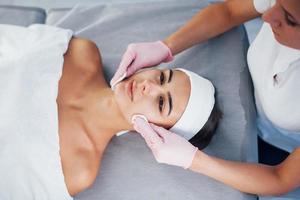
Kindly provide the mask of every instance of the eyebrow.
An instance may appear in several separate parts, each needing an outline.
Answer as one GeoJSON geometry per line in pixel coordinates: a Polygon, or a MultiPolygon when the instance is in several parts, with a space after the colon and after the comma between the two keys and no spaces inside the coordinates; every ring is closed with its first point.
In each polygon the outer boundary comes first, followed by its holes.
{"type": "Polygon", "coordinates": [[[169,102],[168,100],[169,104],[169,109],[168,116],[169,116],[172,110],[173,106],[172,98],[170,92],[168,92],[168,96],[169,102]]]}
{"type": "MultiPolygon", "coordinates": [[[[173,108],[173,104],[172,99],[170,92],[168,92],[169,108],[168,116],[169,116],[173,108]]],[[[168,83],[170,83],[172,79],[173,75],[173,72],[170,68],[169,73],[168,83]]]]}
{"type": "Polygon", "coordinates": [[[172,80],[173,74],[173,72],[170,68],[169,72],[169,76],[168,83],[172,80]]]}

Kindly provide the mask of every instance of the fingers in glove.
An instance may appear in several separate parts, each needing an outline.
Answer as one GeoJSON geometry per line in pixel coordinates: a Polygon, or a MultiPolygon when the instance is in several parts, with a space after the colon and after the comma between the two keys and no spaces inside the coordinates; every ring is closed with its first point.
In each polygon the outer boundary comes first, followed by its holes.
{"type": "Polygon", "coordinates": [[[168,135],[171,134],[175,134],[173,133],[168,130],[164,128],[151,123],[150,125],[153,130],[162,138],[164,138],[168,135]]]}
{"type": "MultiPolygon", "coordinates": [[[[111,86],[115,85],[120,78],[121,77],[126,73],[127,73],[127,69],[134,60],[135,59],[135,55],[131,50],[127,50],[124,54],[122,58],[122,60],[115,74],[111,80],[110,83],[111,86]]],[[[129,76],[128,73],[127,76],[129,76]]]]}
{"type": "Polygon", "coordinates": [[[152,148],[161,144],[162,144],[162,138],[153,130],[148,122],[143,119],[139,117],[137,117],[134,121],[134,127],[136,131],[140,133],[145,140],[149,147],[152,148]]]}

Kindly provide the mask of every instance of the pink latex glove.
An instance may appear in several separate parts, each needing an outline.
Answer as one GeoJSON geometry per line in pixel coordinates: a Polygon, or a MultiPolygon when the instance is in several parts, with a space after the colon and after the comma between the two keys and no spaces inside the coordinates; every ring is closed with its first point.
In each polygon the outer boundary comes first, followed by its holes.
{"type": "Polygon", "coordinates": [[[126,51],[123,56],[119,66],[115,74],[109,83],[112,87],[119,82],[124,78],[130,76],[138,70],[142,68],[147,67],[153,66],[161,63],[162,62],[168,62],[174,59],[173,58],[171,51],[168,46],[161,41],[155,41],[157,42],[141,43],[135,43],[129,44],[126,51]]]}
{"type": "Polygon", "coordinates": [[[198,148],[195,147],[184,138],[161,127],[157,126],[153,124],[150,124],[143,119],[138,116],[134,121],[134,127],[137,132],[140,133],[145,140],[148,146],[151,150],[157,162],[166,164],[179,166],[185,169],[189,168],[191,165],[198,148]]]}

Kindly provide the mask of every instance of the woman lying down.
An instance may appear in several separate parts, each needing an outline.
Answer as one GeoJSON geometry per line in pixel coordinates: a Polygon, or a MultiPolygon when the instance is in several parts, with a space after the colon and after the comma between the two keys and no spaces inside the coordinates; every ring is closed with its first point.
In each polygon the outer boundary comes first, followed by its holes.
{"type": "Polygon", "coordinates": [[[137,114],[145,116],[149,122],[166,128],[170,128],[188,139],[195,145],[202,149],[209,143],[220,117],[220,112],[215,104],[214,89],[210,81],[184,69],[151,69],[139,72],[116,85],[114,91],[109,87],[104,78],[100,54],[95,44],[88,40],[72,37],[72,31],[55,27],[35,24],[27,28],[7,25],[0,25],[0,124],[0,200],[13,199],[67,199],[89,187],[94,181],[100,168],[102,156],[106,147],[113,136],[122,130],[133,130],[132,119],[137,114]]]}

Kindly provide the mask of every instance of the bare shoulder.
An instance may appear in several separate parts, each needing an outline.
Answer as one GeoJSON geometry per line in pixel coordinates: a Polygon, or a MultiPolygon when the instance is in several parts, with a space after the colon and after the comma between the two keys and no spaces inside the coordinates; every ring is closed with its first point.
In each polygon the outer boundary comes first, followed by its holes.
{"type": "Polygon", "coordinates": [[[100,51],[97,46],[93,41],[86,39],[73,37],[70,42],[68,50],[66,54],[65,53],[65,58],[79,69],[83,70],[87,72],[91,72],[93,73],[102,70],[102,64],[100,51]]]}
{"type": "Polygon", "coordinates": [[[65,173],[65,179],[66,183],[69,193],[73,196],[83,191],[91,186],[94,182],[97,176],[99,169],[100,165],[100,161],[99,157],[92,153],[88,152],[77,152],[77,158],[70,163],[73,166],[69,168],[67,173],[65,173]]]}

